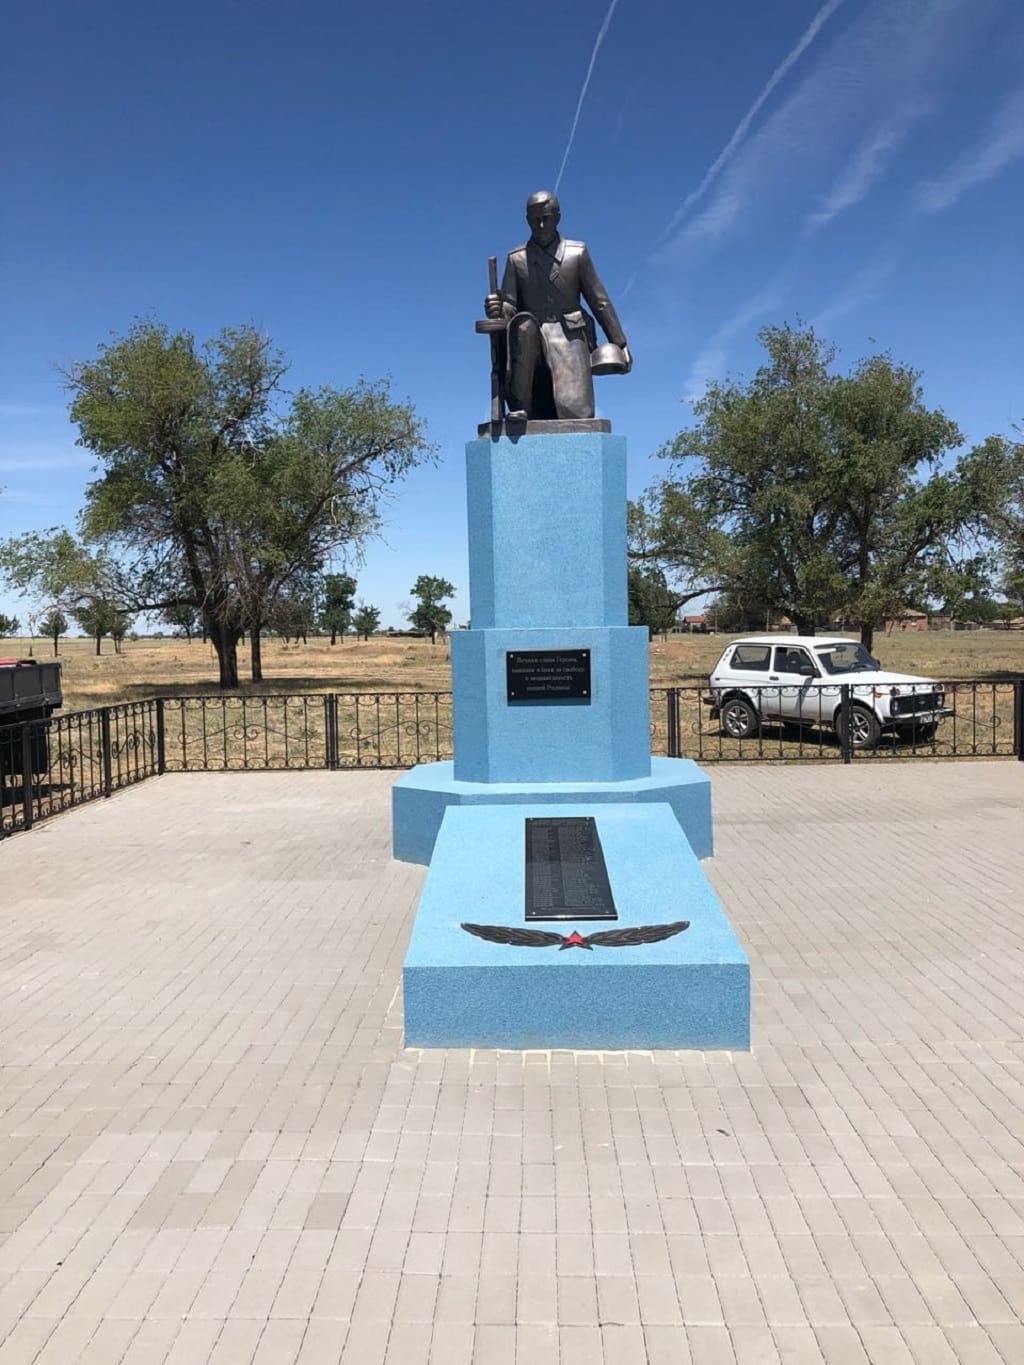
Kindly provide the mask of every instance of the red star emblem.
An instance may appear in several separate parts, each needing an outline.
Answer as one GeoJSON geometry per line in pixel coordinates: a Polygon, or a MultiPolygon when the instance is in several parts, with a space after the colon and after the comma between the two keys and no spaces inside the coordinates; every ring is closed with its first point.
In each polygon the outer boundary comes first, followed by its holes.
{"type": "Polygon", "coordinates": [[[563,938],[559,949],[560,951],[571,947],[579,947],[592,951],[592,946],[586,937],[580,935],[579,932],[574,930],[569,936],[563,938]]]}

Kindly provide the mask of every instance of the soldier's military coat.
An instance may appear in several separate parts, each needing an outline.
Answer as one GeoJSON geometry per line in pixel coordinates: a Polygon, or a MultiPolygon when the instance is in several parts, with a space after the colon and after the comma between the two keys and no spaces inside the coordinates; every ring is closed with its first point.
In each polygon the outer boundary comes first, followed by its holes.
{"type": "Polygon", "coordinates": [[[587,304],[610,342],[623,347],[627,344],[620,322],[583,242],[557,236],[547,248],[531,239],[508,254],[501,289],[503,311],[508,321],[508,384],[511,403],[529,411],[535,356],[530,340],[530,321],[538,325],[543,358],[550,373],[557,417],[593,417],[594,407],[590,352],[596,340],[593,318],[582,307],[581,300],[587,304]]]}

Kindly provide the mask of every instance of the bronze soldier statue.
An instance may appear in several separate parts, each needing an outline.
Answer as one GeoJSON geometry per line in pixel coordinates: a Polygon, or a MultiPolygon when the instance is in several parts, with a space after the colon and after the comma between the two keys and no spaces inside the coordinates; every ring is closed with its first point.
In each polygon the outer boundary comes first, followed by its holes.
{"type": "MultiPolygon", "coordinates": [[[[628,373],[633,363],[620,321],[596,272],[585,243],[559,236],[560,206],[556,195],[542,190],[529,196],[525,210],[531,239],[509,253],[500,290],[495,292],[493,266],[491,290],[484,302],[490,325],[478,324],[479,330],[491,331],[496,320],[504,323],[506,359],[500,385],[511,421],[585,419],[594,418],[593,373],[628,373]],[[597,348],[594,316],[610,343],[597,348]],[[591,308],[593,317],[583,308],[581,298],[591,308]]],[[[500,398],[495,416],[500,420],[500,398]]]]}

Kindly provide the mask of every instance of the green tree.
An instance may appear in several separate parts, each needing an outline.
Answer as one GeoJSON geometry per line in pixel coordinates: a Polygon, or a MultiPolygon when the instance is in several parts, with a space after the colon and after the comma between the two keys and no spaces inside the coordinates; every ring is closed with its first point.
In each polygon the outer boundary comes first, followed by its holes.
{"type": "Polygon", "coordinates": [[[110,629],[110,634],[114,644],[116,654],[122,654],[124,639],[131,627],[133,619],[131,613],[116,608],[112,613],[110,629]]]}
{"type": "MultiPolygon", "coordinates": [[[[121,628],[124,617],[116,604],[101,598],[97,598],[76,608],[73,612],[74,619],[82,631],[94,640],[96,656],[101,655],[102,638],[112,636],[119,630],[122,637],[128,627],[121,628]]],[[[115,652],[119,652],[115,644],[115,652]]]]}
{"type": "Polygon", "coordinates": [[[770,612],[764,603],[740,600],[728,593],[723,593],[712,599],[705,610],[714,631],[727,633],[744,634],[765,630],[770,612]]]}
{"type": "Polygon", "coordinates": [[[835,351],[809,328],[768,327],[759,334],[768,358],[749,383],[715,382],[694,406],[698,425],[682,432],[660,452],[672,462],[673,475],[655,488],[632,519],[646,520],[648,547],[644,557],[666,567],[674,576],[738,602],[763,605],[769,613],[788,615],[803,634],[838,616],[857,622],[869,648],[875,628],[888,616],[946,594],[953,579],[982,584],[985,564],[969,534],[978,519],[978,494],[984,481],[972,475],[966,458],[947,470],[939,462],[963,440],[957,427],[941,412],[924,407],[918,374],[883,355],[864,360],[846,377],[831,373],[835,351]]]}
{"type": "Polygon", "coordinates": [[[23,533],[0,543],[0,572],[15,590],[24,596],[31,595],[42,602],[44,610],[59,609],[67,615],[100,599],[116,600],[116,569],[107,556],[92,549],[66,529],[53,527],[48,531],[23,533]]]}
{"type": "Polygon", "coordinates": [[[185,636],[187,642],[191,643],[194,636],[199,632],[200,624],[200,613],[195,605],[186,601],[177,601],[162,610],[160,614],[161,618],[176,631],[185,636]]]}
{"type": "Polygon", "coordinates": [[[315,611],[314,603],[309,596],[296,592],[281,596],[271,607],[267,624],[283,638],[286,644],[293,638],[297,644],[300,639],[308,644],[308,635],[313,626],[315,611]]]}
{"type": "Polygon", "coordinates": [[[39,623],[40,633],[45,637],[52,638],[54,656],[58,656],[59,650],[58,643],[61,635],[66,634],[68,627],[68,620],[64,613],[58,608],[53,608],[43,616],[39,623]]]}
{"type": "Polygon", "coordinates": [[[0,638],[17,635],[20,630],[20,621],[15,617],[11,617],[0,613],[0,638]]]}
{"type": "Polygon", "coordinates": [[[631,568],[659,569],[671,583],[677,610],[693,599],[721,591],[723,579],[727,578],[735,548],[726,533],[708,524],[687,490],[675,480],[663,480],[627,505],[628,564],[631,568]]]}
{"type": "Polygon", "coordinates": [[[355,612],[352,623],[354,631],[365,641],[378,629],[380,622],[380,611],[376,607],[363,603],[359,603],[355,612]]]}
{"type": "Polygon", "coordinates": [[[352,626],[352,618],[357,584],[355,578],[347,574],[328,574],[323,577],[319,618],[319,630],[330,633],[330,645],[334,645],[339,637],[343,640],[346,633],[352,626]]]}
{"type": "Polygon", "coordinates": [[[1004,618],[1005,603],[996,600],[982,592],[970,593],[960,604],[956,614],[960,620],[973,624],[987,626],[1004,618]]]}
{"type": "Polygon", "coordinates": [[[1009,571],[1003,579],[1002,590],[1014,608],[1014,616],[1024,613],[1024,568],[1019,572],[1009,571]]]}
{"type": "Polygon", "coordinates": [[[976,501],[981,510],[982,529],[997,559],[1001,587],[1005,595],[1024,609],[1024,443],[992,437],[970,455],[970,470],[978,488],[976,501]]]}
{"type": "Polygon", "coordinates": [[[978,513],[977,490],[966,456],[947,469],[940,462],[964,440],[957,426],[939,410],[928,410],[923,401],[919,373],[883,355],[863,360],[849,376],[831,380],[827,408],[835,469],[835,503],[840,515],[833,548],[845,582],[842,597],[833,612],[860,625],[862,641],[870,650],[876,626],[908,609],[919,609],[948,593],[952,584],[976,597],[985,585],[987,565],[974,537],[978,513]]]}
{"type": "Polygon", "coordinates": [[[444,631],[452,620],[452,611],[444,605],[444,600],[455,593],[454,585],[444,578],[420,574],[410,591],[419,601],[407,618],[414,627],[429,634],[432,644],[436,642],[437,634],[444,631]]]}
{"type": "Polygon", "coordinates": [[[668,632],[675,623],[679,603],[677,597],[670,589],[664,571],[655,565],[642,567],[633,565],[628,568],[628,621],[631,626],[647,626],[650,637],[668,632]]]}
{"type": "Polygon", "coordinates": [[[117,654],[121,652],[124,637],[131,625],[133,614],[125,605],[125,596],[130,595],[116,564],[102,551],[96,552],[65,529],[53,529],[49,531],[27,533],[0,544],[0,569],[19,591],[41,597],[47,603],[45,618],[41,625],[42,632],[54,638],[54,654],[58,652],[58,636],[66,631],[68,614],[96,641],[96,654],[100,653],[103,636],[112,636],[117,654]],[[60,630],[54,635],[53,626],[61,623],[60,630]]]}
{"type": "Polygon", "coordinates": [[[251,632],[253,677],[260,677],[259,636],[273,602],[320,570],[339,546],[358,544],[379,529],[381,502],[396,481],[429,453],[413,407],[392,401],[387,384],[360,382],[350,389],[299,389],[281,411],[284,361],[254,328],[228,329],[199,349],[191,336],[145,320],[101,349],[94,360],[74,364],[67,376],[72,395],[70,414],[80,429],[79,442],[99,459],[101,474],[88,488],[81,526],[88,542],[102,546],[119,565],[122,604],[135,612],[162,610],[182,602],[196,607],[217,653],[221,686],[238,684],[237,646],[244,630],[251,632]]]}

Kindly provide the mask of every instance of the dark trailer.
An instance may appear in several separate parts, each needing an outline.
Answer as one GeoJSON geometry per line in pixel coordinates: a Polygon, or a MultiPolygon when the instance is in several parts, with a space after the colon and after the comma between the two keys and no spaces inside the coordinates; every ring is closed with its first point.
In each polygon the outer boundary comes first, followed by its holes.
{"type": "Polygon", "coordinates": [[[26,737],[28,741],[28,770],[35,775],[47,772],[49,767],[47,734],[49,717],[62,705],[60,662],[41,663],[33,660],[0,659],[0,783],[22,786],[26,772],[26,737]]]}

